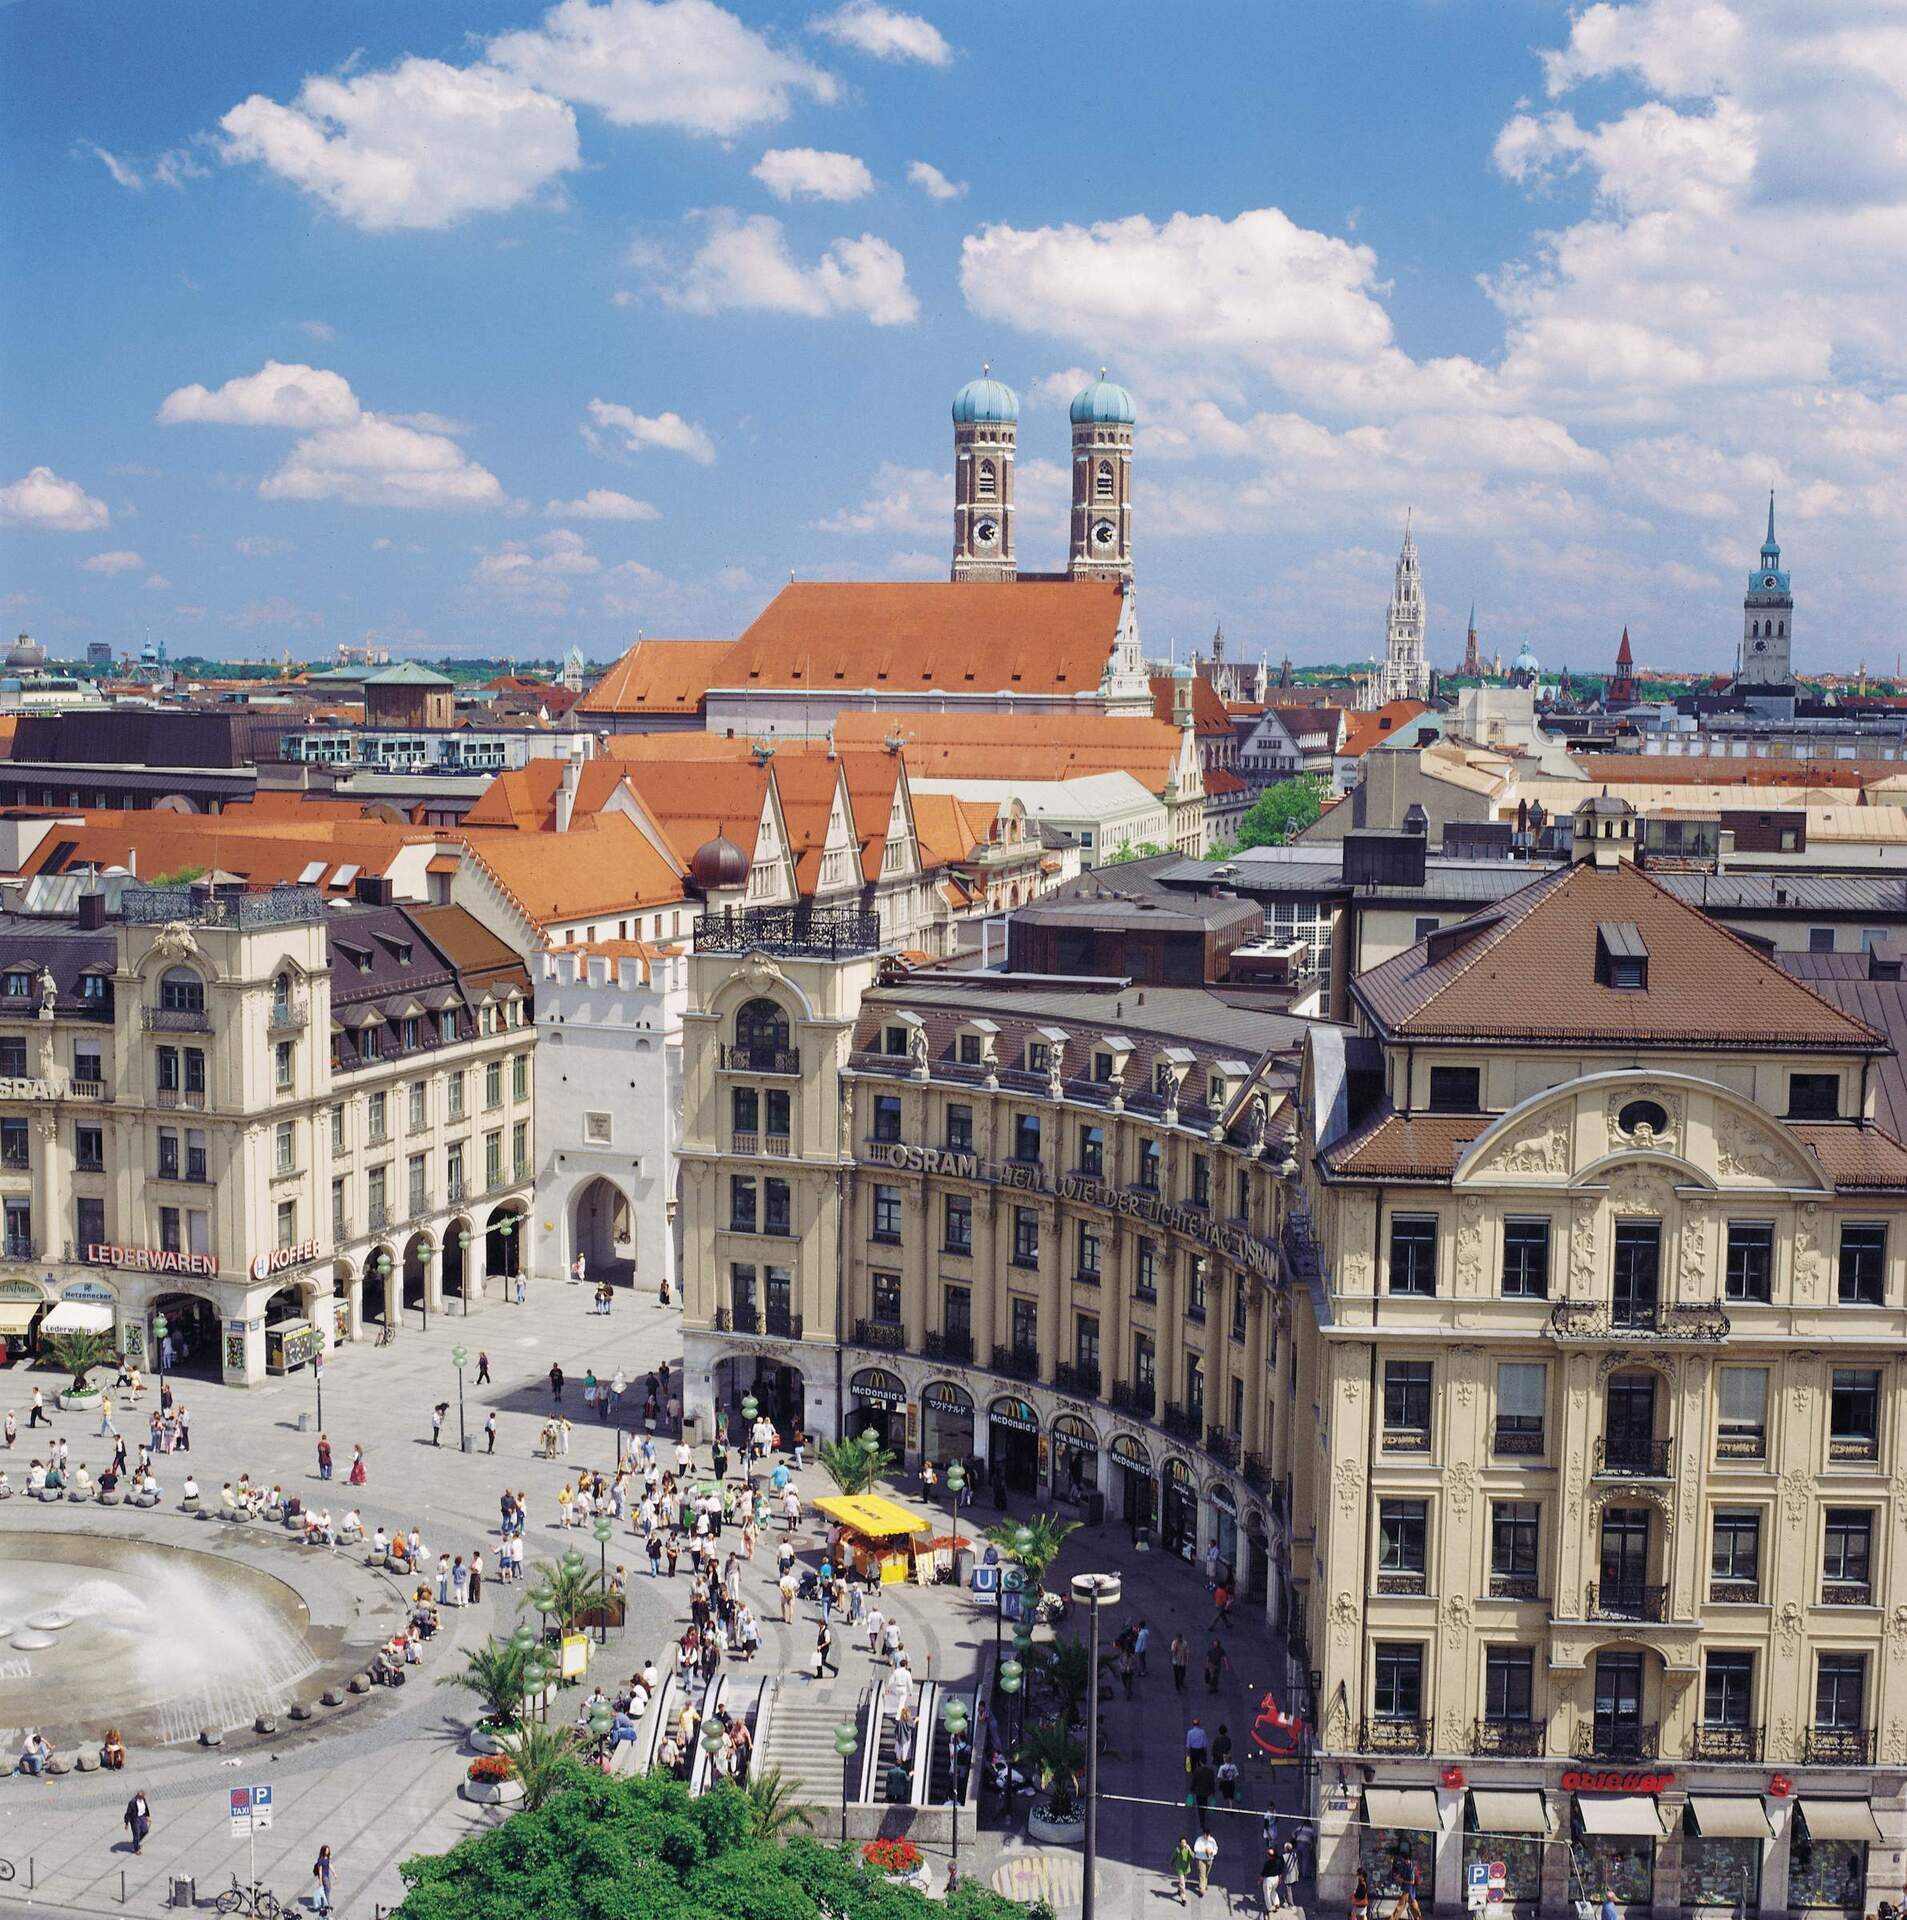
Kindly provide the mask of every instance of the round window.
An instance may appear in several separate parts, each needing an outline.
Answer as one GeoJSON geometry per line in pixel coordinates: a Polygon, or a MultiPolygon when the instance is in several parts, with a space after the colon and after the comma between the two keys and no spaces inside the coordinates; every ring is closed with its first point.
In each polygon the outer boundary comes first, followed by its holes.
{"type": "Polygon", "coordinates": [[[1648,1100],[1635,1100],[1624,1105],[1618,1115],[1618,1126],[1623,1133],[1630,1134],[1645,1126],[1657,1134],[1666,1133],[1668,1126],[1668,1116],[1661,1104],[1648,1100]]]}

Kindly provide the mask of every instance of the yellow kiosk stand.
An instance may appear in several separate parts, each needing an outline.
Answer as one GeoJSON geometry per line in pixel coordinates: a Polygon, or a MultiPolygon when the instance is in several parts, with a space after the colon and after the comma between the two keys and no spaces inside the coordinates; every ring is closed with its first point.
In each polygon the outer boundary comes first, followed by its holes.
{"type": "Polygon", "coordinates": [[[933,1533],[933,1525],[896,1502],[876,1494],[826,1496],[815,1500],[814,1507],[839,1526],[837,1545],[844,1567],[850,1564],[859,1576],[865,1579],[877,1565],[882,1585],[907,1581],[912,1575],[915,1543],[933,1533]]]}

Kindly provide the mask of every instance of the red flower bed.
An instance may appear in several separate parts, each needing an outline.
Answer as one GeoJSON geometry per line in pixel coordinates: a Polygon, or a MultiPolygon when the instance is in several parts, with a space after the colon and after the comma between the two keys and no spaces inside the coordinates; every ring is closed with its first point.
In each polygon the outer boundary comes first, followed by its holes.
{"type": "Polygon", "coordinates": [[[512,1767],[507,1755],[482,1755],[470,1762],[466,1777],[472,1782],[498,1784],[512,1777],[512,1767]]]}
{"type": "Polygon", "coordinates": [[[873,1840],[863,1846],[863,1858],[867,1865],[885,1874],[910,1874],[918,1870],[922,1862],[922,1853],[915,1843],[903,1838],[873,1840]]]}

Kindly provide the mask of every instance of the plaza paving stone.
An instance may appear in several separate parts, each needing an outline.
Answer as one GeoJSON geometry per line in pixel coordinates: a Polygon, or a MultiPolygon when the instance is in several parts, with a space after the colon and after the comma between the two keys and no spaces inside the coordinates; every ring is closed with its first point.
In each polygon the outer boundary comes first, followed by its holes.
{"type": "MultiPolygon", "coordinates": [[[[544,1282],[521,1308],[496,1302],[467,1317],[437,1313],[425,1331],[413,1311],[395,1342],[339,1349],[324,1372],[324,1416],[339,1476],[326,1488],[315,1472],[315,1389],[307,1373],[248,1390],[180,1378],[174,1393],[192,1412],[192,1454],[161,1460],[165,1506],[147,1515],[12,1500],[0,1505],[0,1555],[10,1534],[76,1524],[203,1548],[206,1534],[238,1531],[176,1514],[178,1484],[188,1463],[210,1496],[242,1470],[340,1514],[356,1499],[368,1526],[417,1526],[432,1549],[496,1558],[499,1493],[505,1484],[528,1491],[530,1560],[596,1546],[587,1531],[556,1528],[555,1487],[581,1465],[613,1466],[617,1437],[581,1404],[585,1369],[607,1380],[620,1366],[634,1387],[665,1359],[680,1377],[680,1315],[623,1293],[609,1317],[591,1314],[585,1289],[544,1282]],[[546,1374],[556,1360],[568,1376],[563,1407],[574,1423],[568,1460],[542,1460],[536,1441],[553,1408],[546,1374]],[[477,1452],[458,1452],[454,1345],[468,1348],[464,1415],[477,1452]],[[369,1484],[355,1495],[342,1478],[354,1443],[366,1449],[369,1484]],[[444,1446],[430,1446],[430,1408],[449,1399],[444,1446]],[[482,1421],[493,1408],[500,1424],[495,1458],[482,1453],[482,1421]],[[493,1381],[475,1384],[478,1350],[489,1352],[493,1381]]],[[[401,1899],[400,1861],[447,1847],[498,1818],[458,1798],[472,1697],[431,1683],[462,1665],[462,1648],[517,1624],[521,1592],[486,1578],[481,1605],[450,1612],[413,1684],[268,1736],[234,1733],[220,1749],[135,1749],[125,1774],[0,1779],[0,1854],[18,1869],[0,1904],[97,1913],[152,1912],[164,1905],[174,1874],[193,1874],[202,1904],[247,1869],[247,1843],[231,1838],[225,1794],[234,1783],[272,1782],[276,1823],[256,1840],[258,1876],[284,1899],[309,1895],[309,1866],[320,1843],[333,1847],[337,1913],[364,1920],[401,1899]],[[135,1857],[119,1820],[135,1785],[151,1798],[155,1826],[135,1857]]],[[[1283,1647],[1242,1605],[1223,1638],[1231,1664],[1216,1695],[1206,1694],[1199,1669],[1213,1607],[1197,1572],[1159,1553],[1134,1552],[1123,1528],[1113,1523],[1073,1535],[1049,1586],[1090,1567],[1124,1574],[1125,1601],[1102,1630],[1143,1614],[1154,1626],[1150,1678],[1104,1706],[1110,1751],[1102,1764],[1098,1912],[1105,1920],[1135,1920],[1171,1894],[1163,1869],[1178,1833],[1194,1831],[1184,1807],[1183,1734],[1195,1712],[1210,1730],[1225,1721],[1243,1753],[1258,1698],[1271,1685],[1285,1698],[1283,1647]],[[1165,1648],[1178,1627],[1195,1650],[1187,1695],[1175,1698],[1165,1648]]],[[[993,1610],[962,1591],[906,1587],[884,1591],[922,1678],[971,1679],[994,1636],[993,1610]]],[[[1025,1897],[1044,1893],[1066,1915],[1079,1909],[1079,1854],[1030,1844],[988,1808],[989,1819],[962,1822],[959,1869],[1025,1897]]],[[[628,1626],[612,1635],[596,1670],[611,1682],[663,1651],[686,1621],[688,1578],[651,1580],[633,1535],[620,1531],[609,1553],[628,1570],[628,1626]]],[[[1221,1853],[1209,1901],[1255,1902],[1261,1814],[1272,1796],[1292,1804],[1289,1778],[1248,1762],[1238,1812],[1214,1817],[1221,1853]]],[[[816,1625],[812,1605],[783,1627],[772,1595],[773,1553],[760,1551],[744,1579],[763,1631],[762,1671],[807,1675],[816,1625]]],[[[0,1371],[0,1405],[19,1412],[20,1438],[4,1462],[17,1488],[46,1431],[24,1428],[32,1387],[56,1376],[0,1371]]],[[[836,1630],[842,1678],[827,1687],[848,1713],[876,1671],[861,1638],[836,1630]]],[[[275,1529],[247,1528],[241,1550],[253,1563],[307,1578],[292,1562],[316,1556],[275,1529]]],[[[98,1468],[109,1453],[94,1416],[54,1415],[77,1460],[98,1468]]],[[[344,1552],[342,1577],[362,1583],[369,1630],[382,1631],[394,1588],[344,1552]]],[[[977,1532],[1000,1517],[987,1502],[963,1510],[962,1529],[977,1532]]],[[[797,1478],[807,1500],[830,1489],[812,1462],[797,1478]]],[[[811,1565],[820,1536],[806,1526],[798,1538],[811,1565]]],[[[102,1689],[99,1725],[112,1720],[109,1691],[102,1689]]]]}

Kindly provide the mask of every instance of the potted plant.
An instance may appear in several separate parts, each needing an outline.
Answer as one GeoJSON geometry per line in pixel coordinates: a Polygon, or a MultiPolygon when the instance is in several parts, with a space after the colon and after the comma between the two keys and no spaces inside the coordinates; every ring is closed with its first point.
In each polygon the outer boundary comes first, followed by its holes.
{"type": "Polygon", "coordinates": [[[88,1385],[89,1370],[112,1361],[116,1352],[110,1335],[102,1331],[74,1330],[50,1335],[44,1346],[56,1364],[72,1374],[72,1385],[58,1394],[59,1405],[66,1410],[92,1410],[100,1405],[103,1390],[88,1385]]]}
{"type": "Polygon", "coordinates": [[[525,1799],[525,1789],[509,1757],[503,1753],[479,1754],[469,1764],[460,1791],[464,1798],[480,1805],[514,1805],[525,1799]]]}
{"type": "Polygon", "coordinates": [[[469,1730],[470,1745],[478,1753],[487,1755],[501,1753],[500,1737],[516,1732],[525,1694],[525,1671],[529,1649],[519,1650],[511,1641],[492,1638],[468,1651],[464,1671],[440,1677],[438,1684],[464,1688],[478,1697],[482,1712],[469,1730]]]}
{"type": "Polygon", "coordinates": [[[1025,1522],[1002,1522],[988,1529],[986,1538],[1023,1568],[1033,1601],[1036,1618],[1044,1617],[1048,1599],[1043,1586],[1044,1578],[1058,1558],[1065,1539],[1082,1524],[1064,1519],[1054,1512],[1037,1513],[1025,1522]]]}
{"type": "Polygon", "coordinates": [[[1079,1792],[1079,1778],[1086,1759],[1084,1743],[1073,1726],[1063,1718],[1029,1724],[1023,1735],[1018,1758],[1031,1774],[1035,1774],[1046,1797],[1031,1804],[1028,1814],[1028,1836],[1052,1843],[1065,1844],[1084,1839],[1085,1820],[1079,1792]]]}
{"type": "Polygon", "coordinates": [[[866,1843],[862,1850],[863,1862],[892,1884],[910,1886],[924,1893],[931,1889],[931,1873],[920,1848],[911,1840],[897,1837],[878,1839],[866,1843]]]}

